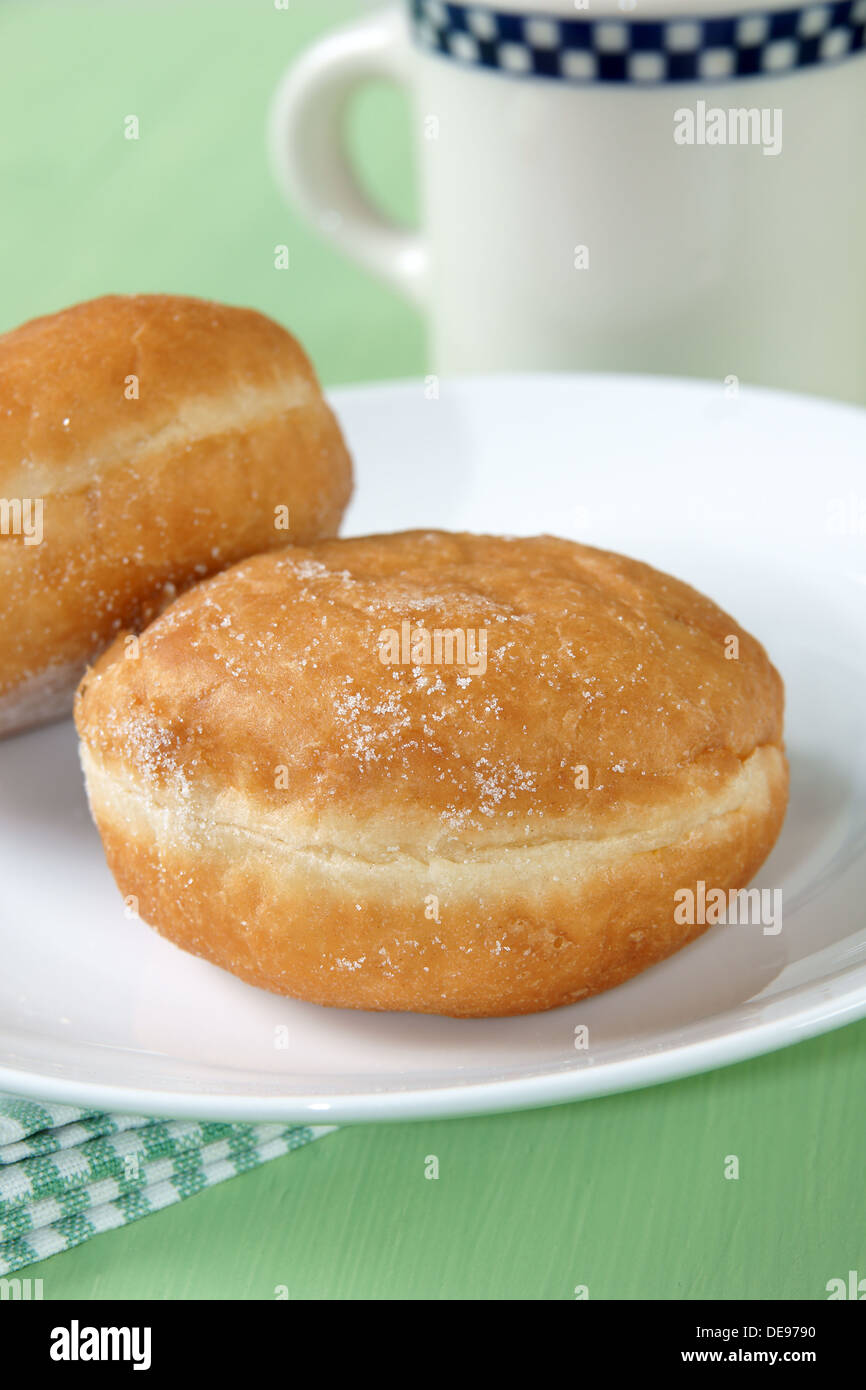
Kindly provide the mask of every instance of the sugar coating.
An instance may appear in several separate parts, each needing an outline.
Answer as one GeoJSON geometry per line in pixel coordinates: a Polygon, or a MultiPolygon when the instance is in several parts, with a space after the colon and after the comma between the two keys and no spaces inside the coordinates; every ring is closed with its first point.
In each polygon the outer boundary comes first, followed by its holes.
{"type": "Polygon", "coordinates": [[[779,681],[758,645],[704,596],[636,562],[549,537],[513,539],[418,532],[296,547],[243,562],[176,600],[143,635],[139,661],[109,660],[90,685],[91,739],[131,767],[144,785],[235,789],[313,824],[336,807],[363,822],[390,816],[403,841],[423,819],[430,845],[496,832],[511,841],[541,836],[545,819],[618,814],[695,767],[705,767],[707,782],[773,737],[780,709],[779,681]],[[400,631],[484,633],[485,665],[405,659],[389,665],[380,660],[380,634],[400,631]],[[734,631],[741,639],[741,660],[725,660],[724,637],[734,631]],[[588,769],[588,786],[576,784],[578,767],[588,769]]]}

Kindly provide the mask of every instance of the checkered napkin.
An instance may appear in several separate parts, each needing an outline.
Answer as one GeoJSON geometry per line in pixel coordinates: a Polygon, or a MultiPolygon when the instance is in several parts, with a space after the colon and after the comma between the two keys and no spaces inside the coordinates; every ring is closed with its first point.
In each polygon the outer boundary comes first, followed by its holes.
{"type": "Polygon", "coordinates": [[[74,1246],[103,1231],[119,1227],[320,1138],[335,1128],[260,1124],[204,1123],[101,1114],[64,1105],[44,1104],[0,1093],[0,1276],[74,1246]]]}

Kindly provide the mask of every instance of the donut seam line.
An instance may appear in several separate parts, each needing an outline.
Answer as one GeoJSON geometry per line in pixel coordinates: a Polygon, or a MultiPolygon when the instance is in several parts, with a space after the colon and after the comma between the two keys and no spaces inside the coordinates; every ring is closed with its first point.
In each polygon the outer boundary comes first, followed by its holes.
{"type": "MultiPolygon", "coordinates": [[[[266,426],[280,417],[318,402],[308,381],[294,381],[287,390],[252,388],[232,397],[228,405],[224,398],[202,395],[185,402],[176,415],[157,431],[143,434],[137,429],[105,437],[112,447],[108,453],[99,444],[91,446],[89,457],[61,477],[66,486],[61,491],[41,486],[39,495],[56,503],[67,503],[94,490],[92,471],[95,461],[111,472],[136,466],[152,456],[178,448],[187,449],[208,440],[217,440],[231,434],[243,434],[266,426]],[[191,422],[192,430],[184,428],[184,421],[191,422]]],[[[57,462],[39,460],[27,460],[36,473],[35,479],[22,472],[20,480],[28,486],[59,471],[57,462]]],[[[4,471],[0,460],[0,477],[4,471]]]]}
{"type": "MultiPolygon", "coordinates": [[[[712,824],[741,813],[748,800],[747,791],[736,804],[684,825],[682,821],[664,831],[659,831],[646,843],[635,845],[634,840],[641,832],[596,838],[580,837],[557,837],[529,844],[518,842],[470,852],[469,858],[458,858],[444,854],[436,854],[427,859],[402,849],[386,858],[374,859],[348,851],[337,845],[297,845],[279,835],[253,830],[234,821],[222,821],[204,817],[177,804],[150,796],[133,783],[125,782],[122,799],[135,801],[145,812],[145,820],[153,823],[148,811],[169,815],[176,823],[191,822],[203,831],[220,830],[269,850],[283,848],[286,858],[293,857],[363,869],[415,868],[427,872],[439,865],[449,865],[458,870],[479,868],[494,869],[508,866],[509,858],[519,854],[542,859],[559,848],[582,849],[586,868],[591,871],[599,863],[608,866],[614,854],[618,860],[683,845],[697,832],[712,824]]],[[[783,751],[777,743],[757,745],[741,764],[742,769],[756,755],[768,750],[783,751]]],[[[99,765],[101,777],[116,786],[119,779],[99,765]]],[[[544,863],[523,866],[544,869],[544,863]]]]}

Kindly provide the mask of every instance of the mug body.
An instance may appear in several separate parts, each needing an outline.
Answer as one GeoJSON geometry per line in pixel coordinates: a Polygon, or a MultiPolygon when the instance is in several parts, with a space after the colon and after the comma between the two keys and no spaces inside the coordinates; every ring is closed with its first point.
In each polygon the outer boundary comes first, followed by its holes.
{"type": "Polygon", "coordinates": [[[503,369],[637,370],[740,380],[866,400],[866,80],[866,0],[739,13],[731,0],[713,0],[716,10],[684,17],[668,0],[655,0],[657,17],[595,3],[592,14],[565,3],[502,0],[494,7],[408,0],[424,223],[430,250],[430,301],[435,369],[448,373],[503,369]]]}

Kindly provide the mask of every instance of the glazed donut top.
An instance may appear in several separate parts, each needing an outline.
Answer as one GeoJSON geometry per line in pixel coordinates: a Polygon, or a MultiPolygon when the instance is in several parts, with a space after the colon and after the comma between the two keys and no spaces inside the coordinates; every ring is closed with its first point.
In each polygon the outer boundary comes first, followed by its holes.
{"type": "Polygon", "coordinates": [[[539,843],[564,834],[590,840],[648,827],[676,815],[692,826],[719,808],[719,798],[755,748],[782,742],[783,686],[760,644],[708,599],[685,584],[634,560],[553,537],[507,538],[433,531],[322,541],[245,560],[176,600],[134,643],[118,639],[82,682],[77,703],[78,730],[107,766],[119,768],[149,796],[205,793],[226,816],[237,815],[239,801],[261,823],[316,827],[322,842],[353,845],[357,853],[380,853],[399,846],[416,854],[468,852],[539,843]]]}

